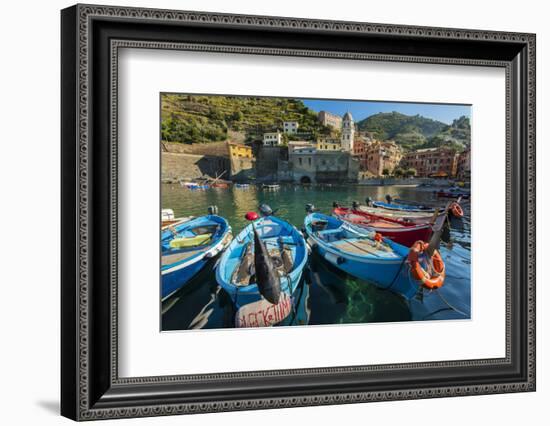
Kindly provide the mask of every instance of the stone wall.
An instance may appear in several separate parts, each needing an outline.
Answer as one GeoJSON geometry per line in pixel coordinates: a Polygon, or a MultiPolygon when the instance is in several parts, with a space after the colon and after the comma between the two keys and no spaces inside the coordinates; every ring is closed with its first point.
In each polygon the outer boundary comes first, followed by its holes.
{"type": "Polygon", "coordinates": [[[161,157],[161,178],[163,182],[183,180],[191,180],[203,177],[216,177],[223,173],[223,178],[229,177],[229,159],[216,156],[198,155],[169,152],[162,152],[161,157]]]}
{"type": "Polygon", "coordinates": [[[188,144],[169,142],[162,142],[162,152],[201,155],[229,157],[227,142],[223,141],[219,142],[213,142],[202,144],[188,144]]]}
{"type": "Polygon", "coordinates": [[[256,161],[254,158],[232,157],[230,160],[230,169],[231,171],[230,176],[231,180],[238,182],[245,182],[251,179],[254,179],[256,175],[256,161]]]}
{"type": "Polygon", "coordinates": [[[258,148],[256,164],[256,174],[258,179],[267,181],[270,180],[277,180],[278,166],[279,159],[285,156],[286,147],[276,147],[262,146],[258,148]]]}

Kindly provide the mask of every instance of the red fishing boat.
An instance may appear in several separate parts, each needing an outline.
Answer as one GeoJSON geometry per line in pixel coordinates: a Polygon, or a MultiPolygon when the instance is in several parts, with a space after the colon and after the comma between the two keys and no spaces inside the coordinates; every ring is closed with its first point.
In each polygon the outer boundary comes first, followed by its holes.
{"type": "Polygon", "coordinates": [[[229,183],[223,182],[215,182],[210,185],[212,188],[227,189],[230,187],[229,183]]]}
{"type": "Polygon", "coordinates": [[[432,234],[432,221],[427,221],[421,224],[415,223],[402,219],[385,217],[368,213],[362,210],[352,208],[338,207],[334,207],[333,214],[338,218],[356,226],[374,231],[391,240],[406,247],[411,247],[416,241],[429,241],[432,234]]]}

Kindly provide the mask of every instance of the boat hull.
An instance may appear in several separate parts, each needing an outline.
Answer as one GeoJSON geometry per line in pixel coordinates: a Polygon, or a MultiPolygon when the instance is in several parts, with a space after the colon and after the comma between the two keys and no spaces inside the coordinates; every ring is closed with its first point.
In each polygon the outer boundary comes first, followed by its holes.
{"type": "Polygon", "coordinates": [[[359,210],[343,208],[337,208],[332,212],[335,216],[344,221],[367,231],[374,231],[391,240],[406,247],[411,247],[416,241],[429,241],[433,233],[431,224],[427,223],[417,224],[405,224],[404,221],[394,218],[386,218],[382,216],[374,215],[359,210]]]}
{"type": "Polygon", "coordinates": [[[382,217],[395,219],[406,220],[416,224],[424,224],[429,223],[433,219],[434,213],[428,212],[410,212],[395,210],[391,210],[382,208],[366,206],[359,206],[359,210],[372,214],[378,215],[382,217]]]}
{"type": "Polygon", "coordinates": [[[231,229],[226,220],[218,216],[212,215],[208,215],[185,221],[172,225],[174,230],[180,233],[192,232],[193,228],[204,226],[219,226],[210,244],[196,248],[191,248],[187,250],[174,250],[170,248],[170,242],[173,238],[173,231],[166,227],[161,230],[161,256],[162,260],[161,273],[161,300],[165,300],[183,287],[199,272],[203,269],[210,259],[214,258],[228,246],[232,238],[231,229]]]}
{"type": "Polygon", "coordinates": [[[408,249],[384,238],[385,243],[389,244],[395,254],[392,258],[384,259],[373,256],[352,254],[338,249],[335,245],[325,241],[312,229],[311,222],[317,220],[338,221],[337,227],[361,234],[357,229],[348,226],[340,219],[317,213],[313,213],[307,216],[304,223],[309,246],[328,262],[337,268],[356,278],[367,281],[379,287],[402,295],[407,299],[414,297],[418,290],[419,286],[414,280],[409,279],[407,259],[408,249]]]}
{"type": "Polygon", "coordinates": [[[203,269],[209,259],[202,257],[197,259],[193,262],[180,269],[174,270],[162,275],[162,281],[161,300],[165,300],[182,288],[186,284],[199,272],[203,269]]]}

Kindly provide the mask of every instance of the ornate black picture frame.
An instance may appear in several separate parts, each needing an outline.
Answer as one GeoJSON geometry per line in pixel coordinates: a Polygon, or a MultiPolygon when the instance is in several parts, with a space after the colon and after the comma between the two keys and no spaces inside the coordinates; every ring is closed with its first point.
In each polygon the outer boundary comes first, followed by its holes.
{"type": "Polygon", "coordinates": [[[284,18],[83,5],[76,5],[61,12],[62,84],[62,272],[61,295],[62,344],[61,415],[78,420],[194,413],[484,394],[535,390],[535,35],[517,33],[284,18]],[[117,126],[117,52],[120,47],[171,49],[372,60],[500,67],[506,69],[506,198],[506,354],[505,358],[422,363],[354,366],[177,376],[119,378],[117,361],[117,126]]]}

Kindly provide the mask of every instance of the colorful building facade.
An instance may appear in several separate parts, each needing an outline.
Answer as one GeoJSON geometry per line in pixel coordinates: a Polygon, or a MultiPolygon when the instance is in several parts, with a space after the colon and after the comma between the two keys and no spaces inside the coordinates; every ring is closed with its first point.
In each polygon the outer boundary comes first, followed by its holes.
{"type": "Polygon", "coordinates": [[[457,162],[457,178],[464,180],[469,180],[471,172],[471,151],[469,147],[465,150],[459,154],[457,162]]]}
{"type": "Polygon", "coordinates": [[[402,149],[393,141],[375,141],[365,146],[365,151],[363,155],[366,158],[365,163],[365,169],[371,174],[377,177],[382,176],[386,169],[390,175],[401,162],[403,155],[402,149]]]}
{"type": "Polygon", "coordinates": [[[421,177],[455,177],[457,173],[458,154],[455,149],[448,147],[439,147],[435,148],[427,148],[409,152],[404,155],[401,166],[408,169],[412,168],[416,170],[416,176],[421,177]]]}
{"type": "Polygon", "coordinates": [[[338,151],[342,150],[341,141],[337,139],[325,138],[319,138],[317,141],[316,145],[316,149],[319,151],[338,151]]]}

